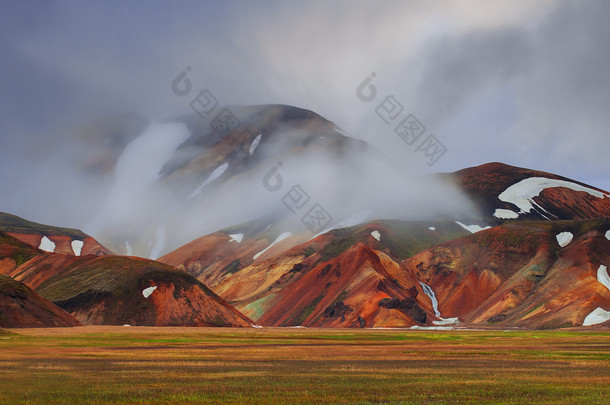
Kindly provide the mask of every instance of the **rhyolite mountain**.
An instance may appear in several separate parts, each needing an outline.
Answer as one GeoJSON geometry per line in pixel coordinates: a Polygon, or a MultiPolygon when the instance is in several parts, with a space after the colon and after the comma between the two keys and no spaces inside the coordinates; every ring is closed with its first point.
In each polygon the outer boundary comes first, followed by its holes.
{"type": "MultiPolygon", "coordinates": [[[[103,146],[104,164],[92,162],[83,166],[83,170],[94,166],[107,177],[113,172],[114,181],[106,191],[106,199],[91,205],[92,220],[84,229],[115,252],[156,259],[198,237],[234,225],[255,221],[264,226],[282,226],[285,232],[300,233],[307,229],[300,220],[308,210],[318,204],[328,211],[329,223],[312,229],[312,235],[351,222],[351,218],[367,216],[369,220],[388,217],[384,212],[395,211],[397,216],[420,216],[432,212],[469,212],[468,203],[452,185],[452,180],[439,177],[432,181],[422,178],[417,181],[427,185],[412,194],[408,190],[416,187],[414,179],[367,142],[348,136],[332,122],[311,111],[285,105],[237,106],[226,108],[238,118],[238,126],[220,135],[210,121],[193,114],[147,125],[139,136],[133,137],[133,125],[125,125],[123,137],[112,132],[110,146],[103,146]],[[296,207],[289,207],[286,198],[292,198],[296,207]],[[405,206],[404,196],[408,196],[409,206],[405,206]],[[296,197],[299,192],[303,193],[300,202],[296,197]]],[[[102,138],[105,125],[86,133],[87,145],[103,145],[101,140],[93,142],[90,133],[102,138]]]]}
{"type": "MultiPolygon", "coordinates": [[[[198,236],[199,229],[205,227],[210,218],[202,219],[201,213],[236,206],[233,210],[238,221],[243,222],[252,218],[243,215],[252,205],[265,206],[271,198],[279,203],[279,196],[273,196],[263,188],[262,178],[277,162],[297,161],[306,154],[340,160],[353,150],[377,153],[364,142],[342,135],[333,123],[310,111],[288,106],[270,105],[266,106],[234,106],[228,108],[241,124],[229,133],[219,133],[214,130],[209,121],[194,113],[161,123],[144,122],[137,116],[115,116],[81,128],[83,140],[92,149],[100,149],[99,153],[90,152],[88,159],[80,158],[83,170],[92,168],[108,176],[112,172],[116,176],[115,189],[119,188],[123,179],[128,178],[139,164],[140,155],[147,153],[146,144],[174,137],[176,141],[165,149],[150,152],[150,161],[167,152],[157,163],[155,177],[140,194],[134,196],[125,212],[117,211],[110,196],[106,206],[102,206],[89,227],[113,251],[154,258],[175,248],[198,236]],[[141,152],[130,153],[130,149],[139,147],[141,152]],[[137,145],[138,137],[143,145],[137,145]],[[107,145],[104,139],[112,139],[107,145]],[[251,185],[249,191],[244,184],[251,185]]],[[[270,210],[266,212],[272,223],[280,220],[276,212],[270,210]]],[[[353,161],[345,159],[339,165],[355,165],[353,161]]],[[[124,205],[126,192],[116,198],[124,205]]],[[[142,183],[147,181],[137,177],[134,182],[142,183]]],[[[112,187],[107,193],[112,196],[112,187]]]]}
{"type": "MultiPolygon", "coordinates": [[[[607,272],[607,265],[610,261],[610,220],[606,218],[585,220],[559,221],[525,221],[506,224],[447,242],[421,252],[403,261],[400,266],[404,271],[398,281],[405,284],[410,279],[425,283],[434,291],[438,301],[438,312],[444,317],[458,317],[463,323],[479,325],[487,324],[549,329],[565,326],[577,326],[594,322],[590,316],[600,308],[610,309],[610,279],[607,272]]],[[[610,318],[610,312],[606,312],[606,320],[610,318]]]]}
{"type": "Polygon", "coordinates": [[[279,326],[401,327],[429,325],[442,326],[457,322],[482,326],[514,326],[532,328],[551,328],[599,324],[610,320],[610,284],[606,267],[610,261],[610,195],[603,190],[559,176],[497,163],[492,163],[441,176],[453,179],[480,209],[478,213],[464,222],[448,220],[419,222],[379,220],[331,230],[315,237],[308,233],[295,234],[283,232],[277,227],[254,223],[228,228],[194,240],[159,259],[193,274],[259,324],[279,326]]]}
{"type": "Polygon", "coordinates": [[[63,228],[46,225],[29,221],[20,217],[6,213],[0,212],[0,231],[1,231],[36,248],[49,252],[76,256],[87,255],[102,255],[111,254],[112,252],[103,246],[92,237],[77,229],[63,228]]]}
{"type": "Polygon", "coordinates": [[[108,325],[195,326],[252,326],[251,321],[190,275],[167,265],[150,260],[133,257],[105,255],[99,256],[93,255],[79,256],[47,252],[37,249],[5,233],[0,231],[0,273],[11,277],[18,284],[23,283],[23,288],[4,282],[8,296],[14,299],[9,303],[5,297],[0,306],[0,311],[11,312],[8,323],[11,327],[40,326],[108,325]],[[31,319],[38,319],[45,308],[49,319],[43,319],[36,323],[31,319]],[[13,308],[18,308],[24,315],[19,315],[13,308]]]}
{"type": "Polygon", "coordinates": [[[23,284],[6,275],[0,274],[0,327],[9,328],[42,327],[56,327],[79,326],[80,322],[74,317],[59,307],[43,297],[23,284]]]}
{"type": "MultiPolygon", "coordinates": [[[[273,229],[266,229],[259,233],[250,234],[242,228],[243,234],[219,232],[198,239],[159,259],[193,274],[250,317],[263,325],[292,326],[403,326],[426,322],[426,313],[417,306],[391,311],[377,304],[383,299],[411,300],[418,295],[417,289],[405,289],[395,284],[400,261],[422,250],[467,234],[466,230],[453,222],[435,223],[409,223],[401,221],[374,221],[367,224],[333,230],[312,239],[311,235],[292,235],[275,244],[276,236],[273,229]],[[336,305],[342,308],[334,311],[336,305]]],[[[421,297],[424,307],[429,307],[430,303],[421,297]]]]}
{"type": "Polygon", "coordinates": [[[610,319],[610,281],[606,267],[610,260],[610,221],[607,217],[587,220],[551,221],[515,221],[471,234],[452,222],[426,223],[410,223],[399,221],[375,221],[327,233],[295,246],[277,244],[254,259],[272,241],[262,236],[238,242],[228,233],[218,232],[192,242],[160,259],[191,272],[260,325],[349,327],[354,326],[387,327],[408,327],[416,325],[442,325],[453,322],[481,326],[515,326],[531,328],[552,328],[593,324],[610,319]]]}
{"type": "MultiPolygon", "coordinates": [[[[336,125],[313,112],[289,106],[228,107],[238,123],[220,134],[210,118],[193,114],[156,124],[134,116],[123,116],[88,127],[84,138],[95,150],[82,158],[83,170],[102,173],[109,185],[106,200],[90,210],[95,217],[85,230],[113,251],[160,259],[156,261],[119,256],[68,256],[8,243],[0,263],[0,269],[74,315],[81,323],[192,325],[245,325],[327,327],[518,327],[540,329],[610,325],[610,194],[604,190],[558,175],[494,162],[450,173],[408,175],[369,144],[345,135],[336,125]],[[321,202],[333,217],[319,227],[305,226],[305,210],[321,202]]],[[[40,236],[29,243],[36,249],[49,244],[40,236]]]]}
{"type": "Polygon", "coordinates": [[[476,205],[484,221],[498,225],[505,220],[564,220],[597,218],[610,216],[610,196],[608,192],[572,179],[546,172],[516,167],[500,163],[490,163],[479,166],[465,169],[445,175],[460,186],[476,205]]]}
{"type": "Polygon", "coordinates": [[[558,175],[495,163],[486,164],[452,173],[425,175],[410,174],[399,162],[393,162],[366,142],[348,136],[334,123],[311,111],[284,105],[233,106],[222,109],[235,116],[235,124],[220,133],[212,118],[194,113],[161,122],[150,122],[136,115],[106,117],[79,129],[80,138],[87,152],[79,156],[82,171],[101,173],[106,180],[100,186],[107,198],[91,206],[92,220],[85,229],[113,251],[155,259],[199,237],[224,228],[255,221],[264,226],[282,226],[282,232],[302,233],[304,226],[298,221],[305,213],[284,205],[286,196],[296,198],[296,187],[305,192],[310,205],[319,202],[332,218],[328,226],[313,230],[312,236],[322,231],[377,219],[445,219],[482,227],[500,225],[505,220],[587,219],[610,215],[610,208],[604,191],[558,175]]]}

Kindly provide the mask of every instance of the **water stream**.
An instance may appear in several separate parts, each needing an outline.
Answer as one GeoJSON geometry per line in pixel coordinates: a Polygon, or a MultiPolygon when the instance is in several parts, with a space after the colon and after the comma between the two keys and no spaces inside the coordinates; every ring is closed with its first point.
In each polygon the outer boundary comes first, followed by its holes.
{"type": "Polygon", "coordinates": [[[430,298],[434,312],[437,317],[442,319],[441,315],[438,309],[438,302],[434,293],[430,286],[424,283],[420,282],[419,282],[425,294],[430,298]]]}

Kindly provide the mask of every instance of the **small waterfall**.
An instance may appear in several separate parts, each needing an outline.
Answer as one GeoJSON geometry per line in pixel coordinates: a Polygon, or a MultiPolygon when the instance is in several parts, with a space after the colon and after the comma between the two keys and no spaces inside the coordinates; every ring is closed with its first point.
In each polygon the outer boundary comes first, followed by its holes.
{"type": "Polygon", "coordinates": [[[419,282],[425,294],[430,298],[435,315],[439,318],[442,319],[440,312],[438,310],[438,302],[433,291],[430,286],[424,283],[420,282],[419,282]]]}

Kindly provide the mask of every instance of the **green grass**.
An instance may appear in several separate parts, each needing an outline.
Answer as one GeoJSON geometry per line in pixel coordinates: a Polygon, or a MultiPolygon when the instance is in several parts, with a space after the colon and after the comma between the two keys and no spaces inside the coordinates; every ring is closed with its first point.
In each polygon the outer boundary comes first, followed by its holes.
{"type": "Polygon", "coordinates": [[[7,232],[30,234],[43,234],[48,236],[57,235],[65,235],[75,239],[81,240],[87,237],[87,235],[81,231],[77,229],[57,227],[33,222],[24,219],[14,215],[0,212],[0,230],[7,232]]]}
{"type": "Polygon", "coordinates": [[[240,260],[239,259],[235,259],[221,271],[221,274],[224,275],[229,274],[233,274],[241,270],[240,260]]]}
{"type": "Polygon", "coordinates": [[[36,255],[37,251],[29,245],[16,239],[0,230],[0,247],[3,247],[0,251],[0,259],[7,257],[12,258],[18,266],[26,262],[36,255]]]}
{"type": "MultiPolygon", "coordinates": [[[[428,229],[429,223],[400,221],[384,220],[382,221],[373,221],[369,224],[377,223],[383,228],[387,227],[388,231],[379,246],[382,250],[386,250],[394,259],[400,261],[433,246],[467,234],[464,230],[453,223],[446,221],[440,221],[433,223],[437,228],[438,233],[430,233],[428,229]]],[[[359,241],[365,240],[370,234],[370,229],[359,225],[330,231],[329,233],[337,236],[333,241],[321,249],[319,262],[323,262],[338,256],[350,248],[359,241]]]]}
{"type": "Polygon", "coordinates": [[[525,403],[607,403],[610,399],[610,345],[607,333],[578,332],[464,331],[438,332],[386,330],[248,329],[198,328],[152,328],[91,327],[54,330],[16,330],[17,334],[0,336],[0,403],[35,404],[71,403],[87,404],[108,403],[219,403],[223,404],[312,403],[366,404],[381,403],[439,403],[498,403],[502,404],[525,403]]]}

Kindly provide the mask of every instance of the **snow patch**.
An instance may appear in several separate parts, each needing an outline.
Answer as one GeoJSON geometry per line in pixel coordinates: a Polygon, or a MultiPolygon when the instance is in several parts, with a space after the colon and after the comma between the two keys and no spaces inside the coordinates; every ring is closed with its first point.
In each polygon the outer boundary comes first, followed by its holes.
{"type": "Polygon", "coordinates": [[[496,209],[493,215],[495,217],[501,219],[515,219],[519,217],[519,214],[511,210],[505,209],[496,209]]]}
{"type": "Polygon", "coordinates": [[[467,230],[471,233],[475,233],[483,230],[490,229],[491,229],[491,226],[482,227],[478,225],[466,225],[458,221],[454,221],[463,228],[467,230]]]}
{"type": "Polygon", "coordinates": [[[455,318],[442,318],[442,319],[437,321],[433,321],[433,324],[438,326],[449,325],[454,325],[459,323],[459,321],[457,317],[453,317],[455,318]]]}
{"type": "Polygon", "coordinates": [[[244,234],[243,233],[239,233],[237,234],[230,234],[228,235],[232,238],[231,239],[229,242],[237,241],[235,242],[241,243],[243,239],[244,234]]]}
{"type": "Polygon", "coordinates": [[[131,246],[128,241],[125,241],[125,246],[126,252],[128,256],[132,256],[133,255],[133,251],[131,246]]]}
{"type": "Polygon", "coordinates": [[[521,210],[519,214],[530,213],[534,206],[538,207],[541,211],[546,212],[532,199],[538,196],[544,190],[548,188],[562,187],[581,192],[585,192],[597,198],[604,198],[608,196],[602,192],[568,181],[544,178],[545,177],[532,177],[523,180],[511,186],[498,196],[501,201],[511,203],[518,207],[521,210]]]}
{"type": "Polygon", "coordinates": [[[432,226],[427,228],[430,230],[433,231],[437,230],[436,229],[436,228],[432,226]]]}
{"type": "Polygon", "coordinates": [[[81,255],[82,248],[84,244],[84,242],[80,240],[73,240],[71,243],[71,247],[76,257],[81,255]]]}
{"type": "Polygon", "coordinates": [[[162,226],[157,229],[156,234],[156,239],[155,244],[151,251],[149,258],[155,260],[160,257],[161,253],[165,246],[165,226],[162,226]]]}
{"type": "Polygon", "coordinates": [[[261,140],[262,134],[262,133],[255,138],[251,145],[249,149],[249,156],[253,156],[252,155],[258,146],[261,140]]]}
{"type": "Polygon", "coordinates": [[[415,330],[453,330],[454,328],[450,326],[423,326],[415,325],[410,328],[410,329],[415,330]]]}
{"type": "Polygon", "coordinates": [[[39,249],[48,252],[52,253],[55,251],[55,247],[56,247],[55,243],[45,236],[43,236],[40,242],[40,244],[39,249]]]}
{"type": "Polygon", "coordinates": [[[562,232],[556,235],[556,239],[560,247],[564,247],[568,245],[573,239],[573,234],[569,232],[562,232]]]}
{"type": "Polygon", "coordinates": [[[605,234],[606,239],[610,240],[610,230],[608,230],[605,234]]]}
{"type": "Polygon", "coordinates": [[[605,265],[601,265],[598,269],[597,276],[597,280],[606,287],[610,290],[610,278],[607,271],[607,267],[605,265]]]}
{"type": "Polygon", "coordinates": [[[188,199],[192,199],[198,195],[202,192],[203,188],[221,176],[229,167],[229,163],[224,163],[216,168],[204,182],[195,190],[191,193],[188,199]]]}
{"type": "Polygon", "coordinates": [[[373,231],[369,234],[372,236],[378,241],[380,241],[381,236],[380,231],[379,233],[376,229],[375,231],[373,231]]]}
{"type": "Polygon", "coordinates": [[[585,318],[583,322],[583,326],[589,326],[598,324],[603,323],[610,320],[610,311],[606,311],[599,307],[593,311],[585,318]]]}
{"type": "Polygon", "coordinates": [[[154,286],[146,288],[142,291],[142,295],[146,298],[148,298],[157,288],[157,286],[154,286]]]}
{"type": "Polygon", "coordinates": [[[255,260],[263,254],[269,249],[273,246],[292,235],[292,233],[290,232],[284,232],[279,235],[268,247],[256,254],[253,258],[255,260]]]}

